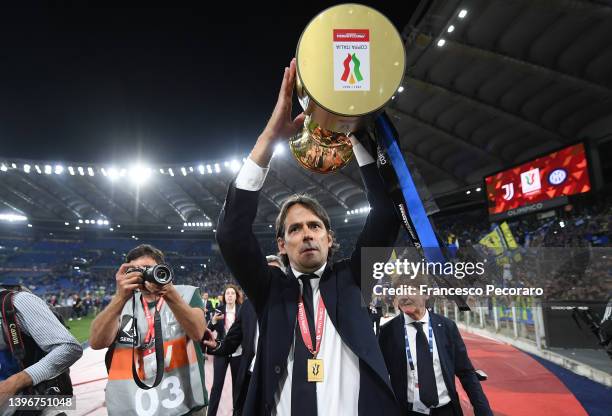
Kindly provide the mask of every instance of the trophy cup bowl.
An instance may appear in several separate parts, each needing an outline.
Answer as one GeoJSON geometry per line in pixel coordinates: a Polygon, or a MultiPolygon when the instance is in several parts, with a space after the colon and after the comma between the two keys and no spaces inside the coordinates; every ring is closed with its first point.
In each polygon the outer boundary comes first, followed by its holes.
{"type": "Polygon", "coordinates": [[[352,145],[348,137],[354,132],[367,126],[391,99],[402,82],[405,65],[405,52],[401,37],[393,25],[384,15],[372,8],[357,4],[341,4],[327,9],[319,14],[307,25],[299,40],[296,53],[297,67],[296,88],[297,96],[306,116],[303,129],[288,141],[291,152],[302,167],[317,173],[329,173],[337,171],[346,165],[352,158],[352,145]]]}

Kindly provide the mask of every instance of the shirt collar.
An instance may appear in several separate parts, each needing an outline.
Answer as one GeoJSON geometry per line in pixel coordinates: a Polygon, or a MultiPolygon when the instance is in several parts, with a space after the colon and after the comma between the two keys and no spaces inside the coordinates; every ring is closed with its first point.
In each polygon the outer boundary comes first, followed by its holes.
{"type": "MultiPolygon", "coordinates": [[[[424,327],[425,326],[429,323],[430,316],[428,310],[426,309],[424,316],[418,321],[424,323],[424,327]]],[[[407,314],[402,312],[404,315],[404,320],[406,325],[409,325],[416,321],[408,315],[407,314]]]]}
{"type": "MultiPolygon", "coordinates": [[[[325,270],[326,264],[325,262],[319,269],[314,272],[313,273],[317,275],[320,278],[325,270]]],[[[291,266],[291,269],[295,277],[298,278],[305,273],[298,272],[298,271],[293,268],[293,266],[291,266]]]]}

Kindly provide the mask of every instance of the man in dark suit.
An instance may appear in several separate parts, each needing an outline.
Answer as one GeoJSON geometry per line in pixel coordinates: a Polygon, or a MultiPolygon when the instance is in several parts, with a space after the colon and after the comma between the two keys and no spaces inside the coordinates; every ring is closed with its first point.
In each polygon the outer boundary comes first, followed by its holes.
{"type": "Polygon", "coordinates": [[[372,320],[374,324],[374,333],[378,336],[380,332],[380,324],[382,316],[382,303],[378,296],[374,296],[369,306],[369,312],[372,320]]]}
{"type": "Polygon", "coordinates": [[[207,353],[219,356],[230,356],[236,352],[240,346],[242,349],[241,359],[237,375],[232,384],[233,390],[233,397],[234,415],[241,415],[254,365],[255,352],[256,348],[257,317],[251,302],[247,299],[242,305],[238,311],[236,319],[222,340],[218,341],[214,340],[204,341],[204,344],[208,346],[207,353]]]}
{"type": "Polygon", "coordinates": [[[402,408],[402,414],[414,416],[425,414],[436,416],[459,416],[463,415],[455,386],[455,376],[458,377],[472,404],[475,416],[492,416],[493,414],[468,355],[465,345],[455,323],[451,320],[427,310],[426,306],[427,296],[416,295],[410,296],[398,296],[394,299],[395,307],[400,309],[401,313],[381,327],[379,342],[387,367],[390,371],[391,383],[402,408]]]}
{"type": "Polygon", "coordinates": [[[361,247],[388,247],[394,242],[399,226],[392,203],[387,196],[373,159],[357,141],[352,139],[371,210],[361,235],[350,259],[334,262],[330,260],[334,239],[328,215],[317,201],[307,196],[297,195],[286,200],[276,221],[277,245],[287,269],[287,276],[277,267],[268,266],[251,228],[257,212],[258,197],[276,144],[294,134],[304,121],[304,114],[291,120],[291,104],[295,75],[295,59],[286,70],[276,106],[267,125],[234,182],[230,187],[217,230],[217,242],[228,266],[253,303],[260,323],[258,355],[244,409],[244,415],[287,415],[298,416],[400,414],[387,372],[361,293],[361,247]]]}
{"type": "Polygon", "coordinates": [[[211,314],[214,308],[211,301],[209,299],[209,294],[208,292],[204,292],[202,296],[202,298],[204,305],[205,309],[205,314],[206,322],[208,323],[211,319],[211,314]]]}

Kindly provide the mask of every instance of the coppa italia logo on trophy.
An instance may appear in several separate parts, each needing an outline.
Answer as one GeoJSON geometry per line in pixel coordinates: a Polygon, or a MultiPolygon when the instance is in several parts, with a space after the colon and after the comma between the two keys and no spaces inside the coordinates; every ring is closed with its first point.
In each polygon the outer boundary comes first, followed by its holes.
{"type": "Polygon", "coordinates": [[[348,54],[346,59],[343,61],[344,67],[344,71],[341,78],[342,81],[347,82],[352,85],[363,80],[363,78],[359,69],[360,63],[358,59],[355,54],[348,54]],[[353,64],[353,69],[351,72],[351,65],[350,67],[351,61],[353,64]]]}
{"type": "Polygon", "coordinates": [[[334,89],[337,91],[349,91],[353,90],[366,91],[370,91],[370,47],[369,30],[365,29],[333,29],[333,36],[334,64],[334,89]]]}

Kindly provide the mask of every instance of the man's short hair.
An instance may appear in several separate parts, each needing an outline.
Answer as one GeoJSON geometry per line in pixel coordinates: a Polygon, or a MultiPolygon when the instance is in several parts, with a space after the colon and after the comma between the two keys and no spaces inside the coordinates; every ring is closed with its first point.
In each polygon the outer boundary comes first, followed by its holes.
{"type": "Polygon", "coordinates": [[[142,244],[129,251],[126,257],[126,262],[128,263],[139,258],[144,257],[148,257],[152,258],[159,264],[165,263],[165,259],[164,255],[162,251],[148,244],[142,244]]]}
{"type": "MultiPolygon", "coordinates": [[[[279,213],[275,221],[276,239],[280,238],[284,238],[285,230],[285,222],[289,209],[295,205],[301,205],[310,211],[322,221],[327,231],[332,236],[332,245],[328,253],[328,260],[331,258],[335,251],[339,248],[339,244],[336,241],[334,232],[331,229],[331,222],[329,216],[324,208],[317,200],[306,194],[294,194],[283,202],[279,213]]],[[[284,266],[289,267],[289,260],[287,254],[281,254],[284,266]]]]}

